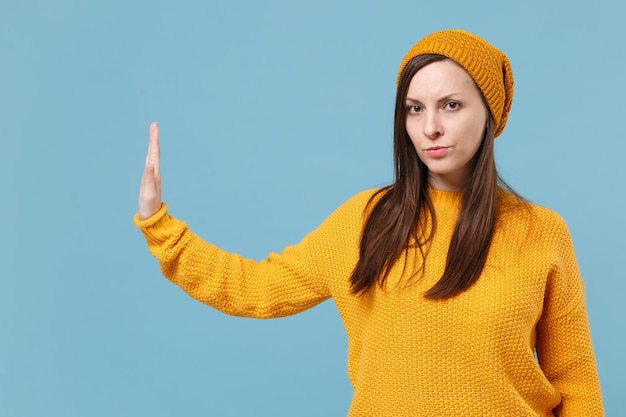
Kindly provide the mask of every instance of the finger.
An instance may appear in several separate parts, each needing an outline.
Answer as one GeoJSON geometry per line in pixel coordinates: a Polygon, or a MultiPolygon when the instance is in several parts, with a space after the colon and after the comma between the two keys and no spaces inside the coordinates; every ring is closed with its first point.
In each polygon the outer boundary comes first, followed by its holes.
{"type": "Polygon", "coordinates": [[[143,172],[140,184],[140,195],[145,191],[146,187],[150,180],[150,177],[153,177],[153,166],[147,162],[143,172]]]}
{"type": "Polygon", "coordinates": [[[154,166],[150,164],[145,168],[141,183],[140,192],[140,197],[152,197],[156,192],[156,179],[154,173],[154,166]]]}
{"type": "MultiPolygon", "coordinates": [[[[151,162],[151,157],[152,145],[151,137],[149,134],[149,140],[148,145],[145,162],[145,167],[147,167],[151,162]]],[[[156,122],[152,122],[150,126],[150,132],[152,129],[152,125],[156,122]]]]}
{"type": "Polygon", "coordinates": [[[157,122],[153,122],[150,126],[150,130],[149,147],[148,157],[149,163],[154,166],[154,175],[159,177],[160,173],[160,158],[159,135],[159,131],[157,122]]]}
{"type": "Polygon", "coordinates": [[[157,198],[161,199],[161,187],[160,164],[160,157],[159,134],[158,122],[153,122],[151,125],[150,133],[151,141],[150,139],[153,156],[152,160],[154,164],[153,173],[154,185],[157,196],[157,198]]]}
{"type": "Polygon", "coordinates": [[[161,205],[160,193],[158,189],[158,180],[154,175],[154,165],[147,165],[143,175],[139,194],[138,209],[139,219],[144,220],[150,217],[157,212],[161,205]]]}

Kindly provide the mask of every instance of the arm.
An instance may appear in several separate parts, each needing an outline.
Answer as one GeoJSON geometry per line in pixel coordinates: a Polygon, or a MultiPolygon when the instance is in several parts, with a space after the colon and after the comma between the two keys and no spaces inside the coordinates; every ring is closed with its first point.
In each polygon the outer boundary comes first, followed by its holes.
{"type": "Polygon", "coordinates": [[[298,313],[315,305],[330,297],[325,284],[318,277],[309,261],[308,241],[306,237],[299,245],[288,247],[280,254],[271,253],[266,260],[258,262],[224,251],[204,241],[189,230],[186,224],[170,216],[167,212],[167,207],[164,203],[156,214],[143,221],[136,215],[135,223],[142,231],[152,254],[159,260],[163,274],[195,299],[230,315],[259,318],[279,317],[298,313]]]}
{"type": "Polygon", "coordinates": [[[154,122],[150,127],[150,139],[145,168],[140,187],[138,212],[135,218],[135,223],[145,236],[150,251],[159,260],[163,274],[194,298],[231,315],[263,318],[276,317],[294,314],[319,303],[329,297],[328,290],[310,263],[307,239],[298,245],[286,248],[282,254],[272,254],[263,262],[256,262],[224,251],[204,241],[190,231],[185,223],[177,220],[167,214],[167,207],[161,200],[160,157],[158,138],[158,126],[154,122]]]}
{"type": "Polygon", "coordinates": [[[547,378],[561,394],[562,400],[555,412],[558,417],[604,416],[600,385],[597,373],[584,297],[584,285],[579,272],[570,235],[564,222],[559,217],[559,222],[551,232],[552,252],[554,263],[547,280],[543,314],[538,326],[537,351],[539,362],[547,378]]]}

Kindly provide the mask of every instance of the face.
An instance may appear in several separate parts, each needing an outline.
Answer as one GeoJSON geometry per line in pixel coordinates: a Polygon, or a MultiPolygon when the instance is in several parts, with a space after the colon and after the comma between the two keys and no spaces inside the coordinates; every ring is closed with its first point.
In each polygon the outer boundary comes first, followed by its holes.
{"type": "Polygon", "coordinates": [[[489,113],[483,101],[480,91],[468,73],[451,59],[430,63],[418,71],[410,82],[405,103],[407,111],[406,122],[406,129],[420,159],[427,167],[429,172],[429,185],[435,189],[450,191],[461,191],[474,167],[474,158],[483,138],[489,113]]]}

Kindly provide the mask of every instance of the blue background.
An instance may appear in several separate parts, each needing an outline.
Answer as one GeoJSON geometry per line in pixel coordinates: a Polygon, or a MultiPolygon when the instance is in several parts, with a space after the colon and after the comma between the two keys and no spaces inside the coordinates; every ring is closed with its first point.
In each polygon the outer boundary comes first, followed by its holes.
{"type": "Polygon", "coordinates": [[[296,317],[266,321],[231,318],[193,301],[163,277],[132,222],[151,120],[160,121],[164,197],[175,216],[188,221],[195,232],[226,249],[257,259],[298,241],[341,203],[357,191],[386,184],[392,179],[391,138],[396,68],[407,49],[427,33],[446,28],[462,28],[476,33],[506,52],[512,62],[516,83],[515,100],[507,129],[497,141],[498,164],[503,177],[527,198],[558,211],[569,224],[587,287],[588,309],[608,416],[626,415],[623,392],[626,315],[624,262],[626,197],[625,191],[626,33],[624,2],[528,1],[524,2],[302,1],[6,1],[0,1],[0,162],[2,237],[0,244],[0,416],[163,416],[180,415],[339,416],[347,413],[352,392],[346,373],[346,337],[332,300],[296,317]]]}

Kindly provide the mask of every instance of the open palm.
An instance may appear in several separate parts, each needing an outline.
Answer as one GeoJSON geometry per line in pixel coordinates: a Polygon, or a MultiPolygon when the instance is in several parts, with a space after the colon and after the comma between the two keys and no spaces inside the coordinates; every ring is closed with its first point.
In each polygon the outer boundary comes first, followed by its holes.
{"type": "Polygon", "coordinates": [[[145,167],[140,186],[138,206],[138,214],[140,219],[144,220],[155,214],[160,208],[162,203],[161,188],[160,165],[159,132],[157,123],[153,122],[150,126],[149,143],[145,167]]]}

